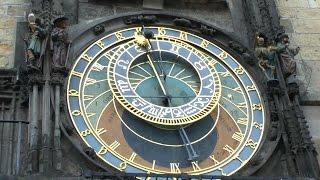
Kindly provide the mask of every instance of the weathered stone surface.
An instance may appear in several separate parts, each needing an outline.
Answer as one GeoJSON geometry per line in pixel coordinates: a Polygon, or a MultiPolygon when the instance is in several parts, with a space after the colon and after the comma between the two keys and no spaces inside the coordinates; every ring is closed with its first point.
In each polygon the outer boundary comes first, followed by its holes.
{"type": "Polygon", "coordinates": [[[289,7],[309,7],[309,5],[308,0],[276,0],[276,4],[277,2],[278,6],[289,7]]]}
{"type": "MultiPolygon", "coordinates": [[[[319,106],[303,106],[302,108],[307,119],[309,119],[308,124],[310,128],[309,129],[312,135],[315,146],[318,152],[320,152],[320,133],[319,129],[320,125],[320,110],[319,106]]],[[[320,165],[320,160],[318,157],[318,161],[320,165]]]]}
{"type": "Polygon", "coordinates": [[[294,31],[297,33],[319,33],[320,29],[320,19],[296,19],[292,21],[294,27],[294,31]]]}
{"type": "Polygon", "coordinates": [[[28,8],[29,7],[23,6],[21,6],[9,5],[7,11],[7,15],[12,16],[26,16],[26,12],[28,8]]]}

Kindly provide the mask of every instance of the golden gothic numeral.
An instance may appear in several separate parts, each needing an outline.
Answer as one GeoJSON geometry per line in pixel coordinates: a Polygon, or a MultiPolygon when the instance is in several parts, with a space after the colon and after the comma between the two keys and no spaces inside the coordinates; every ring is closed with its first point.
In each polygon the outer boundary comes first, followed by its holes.
{"type": "Polygon", "coordinates": [[[102,146],[98,152],[97,153],[97,154],[102,155],[106,154],[108,151],[107,147],[103,146],[102,146]]]}
{"type": "Polygon", "coordinates": [[[122,40],[125,39],[122,34],[121,32],[116,32],[115,35],[116,36],[118,40],[122,40]]]}
{"type": "Polygon", "coordinates": [[[104,44],[101,40],[99,40],[96,42],[96,46],[97,45],[102,49],[103,49],[105,45],[104,44]]]}
{"type": "Polygon", "coordinates": [[[79,92],[77,90],[73,89],[71,89],[70,91],[69,89],[68,95],[71,96],[79,96],[79,92]]]}
{"type": "Polygon", "coordinates": [[[244,74],[244,69],[242,67],[238,67],[234,69],[235,72],[240,75],[243,74],[244,74]]]}
{"type": "Polygon", "coordinates": [[[252,107],[253,110],[260,110],[261,112],[262,108],[262,105],[260,104],[253,104],[252,107]]]}
{"type": "Polygon", "coordinates": [[[90,133],[91,135],[91,130],[89,129],[87,129],[83,131],[79,134],[84,137],[85,137],[89,135],[90,133]]]}
{"type": "Polygon", "coordinates": [[[254,122],[253,125],[255,128],[262,130],[263,128],[263,124],[260,124],[256,122],[254,122]]]}
{"type": "Polygon", "coordinates": [[[209,41],[205,40],[203,40],[200,45],[201,47],[206,48],[208,47],[209,43],[209,41]]]}
{"type": "Polygon", "coordinates": [[[228,54],[224,51],[222,52],[218,55],[220,59],[221,58],[223,60],[227,58],[228,56],[228,54]]]}
{"type": "Polygon", "coordinates": [[[255,91],[256,89],[255,85],[251,85],[253,86],[249,86],[245,87],[247,88],[247,91],[255,91]]]}
{"type": "Polygon", "coordinates": [[[160,35],[161,36],[166,34],[166,32],[164,28],[163,27],[159,27],[161,28],[158,28],[158,35],[160,35]]]}
{"type": "Polygon", "coordinates": [[[246,146],[248,146],[253,149],[255,149],[257,147],[258,143],[253,141],[251,138],[246,144],[246,146]]]}
{"type": "Polygon", "coordinates": [[[119,166],[119,169],[122,171],[127,168],[127,162],[121,162],[119,166]]]}
{"type": "Polygon", "coordinates": [[[180,35],[180,39],[187,40],[187,33],[185,32],[181,32],[180,35]]]}
{"type": "Polygon", "coordinates": [[[78,116],[82,114],[80,110],[75,110],[73,111],[72,112],[73,117],[74,116],[78,116]]]}
{"type": "Polygon", "coordinates": [[[94,59],[87,54],[84,54],[82,57],[82,59],[86,60],[86,61],[90,62],[94,59]]]}

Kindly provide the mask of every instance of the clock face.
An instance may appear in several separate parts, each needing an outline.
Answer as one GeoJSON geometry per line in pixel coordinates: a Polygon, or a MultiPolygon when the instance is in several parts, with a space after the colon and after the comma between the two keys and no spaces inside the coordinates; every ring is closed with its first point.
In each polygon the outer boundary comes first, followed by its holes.
{"type": "Polygon", "coordinates": [[[215,44],[194,34],[176,29],[165,27],[132,27],[111,33],[93,43],[76,60],[69,76],[67,88],[67,100],[69,113],[74,125],[82,139],[87,145],[94,149],[98,157],[109,165],[121,171],[128,173],[154,173],[158,174],[167,173],[177,174],[181,173],[211,175],[231,175],[240,170],[252,157],[259,147],[264,132],[265,120],[265,110],[257,87],[248,73],[232,56],[215,44]]]}

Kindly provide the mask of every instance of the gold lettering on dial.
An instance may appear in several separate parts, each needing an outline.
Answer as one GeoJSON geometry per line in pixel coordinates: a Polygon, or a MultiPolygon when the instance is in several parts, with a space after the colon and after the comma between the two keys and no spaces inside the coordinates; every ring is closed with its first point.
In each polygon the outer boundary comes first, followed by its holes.
{"type": "Polygon", "coordinates": [[[94,59],[87,54],[84,54],[82,57],[83,59],[89,62],[90,62],[94,59]]]}
{"type": "Polygon", "coordinates": [[[210,159],[213,160],[214,164],[218,164],[219,163],[218,159],[217,161],[214,155],[212,155],[211,154],[210,159]]]}
{"type": "Polygon", "coordinates": [[[242,67],[238,67],[234,69],[235,72],[240,75],[243,74],[244,74],[244,69],[242,67]]]}
{"type": "Polygon", "coordinates": [[[103,155],[107,153],[108,149],[106,148],[108,147],[102,146],[98,152],[99,155],[103,155]]]}
{"type": "Polygon", "coordinates": [[[102,49],[104,48],[104,43],[100,40],[98,40],[96,44],[97,45],[102,49]]]}
{"type": "Polygon", "coordinates": [[[180,39],[187,40],[187,33],[185,32],[181,32],[180,35],[180,39]]]}
{"type": "Polygon", "coordinates": [[[152,166],[152,170],[156,169],[155,168],[155,166],[156,160],[153,160],[152,166]]]}
{"type": "Polygon", "coordinates": [[[77,90],[71,89],[70,91],[69,89],[68,95],[71,96],[79,96],[79,92],[77,90]]]}
{"type": "Polygon", "coordinates": [[[166,33],[165,29],[163,27],[159,27],[161,28],[158,28],[158,35],[165,35],[166,33]]]}
{"type": "Polygon", "coordinates": [[[170,163],[170,168],[172,173],[181,173],[180,168],[179,170],[179,165],[181,164],[178,163],[170,163]]]}
{"type": "Polygon", "coordinates": [[[241,142],[244,137],[244,136],[245,135],[240,132],[235,132],[232,136],[233,139],[239,142],[241,142]]]}
{"type": "Polygon", "coordinates": [[[71,74],[77,76],[81,78],[83,74],[81,73],[76,71],[72,71],[71,74]]]}
{"type": "Polygon", "coordinates": [[[116,36],[118,40],[123,40],[124,38],[121,32],[116,32],[115,35],[116,36]]]}
{"type": "Polygon", "coordinates": [[[89,135],[90,133],[91,135],[91,130],[89,129],[87,129],[83,131],[79,134],[84,137],[85,137],[89,135]]]}
{"type": "Polygon", "coordinates": [[[227,151],[230,155],[231,154],[234,152],[234,149],[228,145],[225,145],[223,148],[223,150],[227,151]]]}
{"type": "Polygon", "coordinates": [[[257,147],[258,143],[253,141],[251,138],[246,144],[246,146],[248,146],[253,149],[255,149],[257,147]]]}
{"type": "Polygon", "coordinates": [[[109,148],[112,150],[114,150],[121,145],[120,144],[118,141],[114,141],[113,143],[109,145],[109,148]]]}
{"type": "Polygon", "coordinates": [[[209,41],[205,40],[203,40],[200,45],[201,47],[206,48],[208,47],[209,43],[209,41]]]}
{"type": "Polygon", "coordinates": [[[137,155],[135,152],[133,152],[130,157],[129,160],[129,161],[133,162],[137,155]]]}
{"type": "Polygon", "coordinates": [[[256,122],[254,122],[253,125],[255,128],[262,130],[263,129],[263,125],[256,122]]]}
{"type": "Polygon", "coordinates": [[[73,111],[72,112],[73,117],[74,116],[78,116],[82,114],[80,110],[75,110],[73,111]]]}
{"type": "Polygon", "coordinates": [[[238,124],[241,124],[246,126],[248,123],[248,119],[246,118],[239,118],[237,121],[238,124]]]}
{"type": "Polygon", "coordinates": [[[200,166],[198,165],[198,161],[194,161],[190,163],[192,163],[193,170],[196,171],[201,170],[200,166]]]}
{"type": "Polygon", "coordinates": [[[221,58],[223,60],[227,58],[228,56],[228,54],[224,51],[222,52],[218,55],[220,59],[221,58]]]}
{"type": "Polygon", "coordinates": [[[253,110],[260,110],[261,112],[262,108],[262,105],[260,104],[253,104],[252,107],[253,110]]]}
{"type": "Polygon", "coordinates": [[[97,132],[95,132],[99,135],[104,134],[106,131],[107,133],[107,130],[103,128],[97,129],[97,132]]]}

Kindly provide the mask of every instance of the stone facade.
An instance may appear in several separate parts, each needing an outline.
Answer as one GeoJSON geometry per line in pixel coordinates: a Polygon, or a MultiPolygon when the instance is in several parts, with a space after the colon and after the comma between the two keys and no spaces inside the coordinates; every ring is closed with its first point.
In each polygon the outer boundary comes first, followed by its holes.
{"type": "Polygon", "coordinates": [[[301,50],[299,54],[296,58],[298,62],[298,77],[301,82],[300,87],[302,103],[309,106],[304,106],[305,115],[308,121],[313,139],[316,144],[317,151],[320,152],[320,132],[318,131],[320,124],[319,112],[320,106],[320,80],[319,76],[320,68],[320,0],[276,0],[279,12],[281,25],[285,27],[286,32],[290,35],[291,43],[292,45],[301,47],[301,50]]]}
{"type": "Polygon", "coordinates": [[[0,69],[4,69],[12,68],[14,64],[14,54],[16,33],[16,27],[17,21],[24,20],[31,3],[30,0],[0,0],[0,69]]]}

